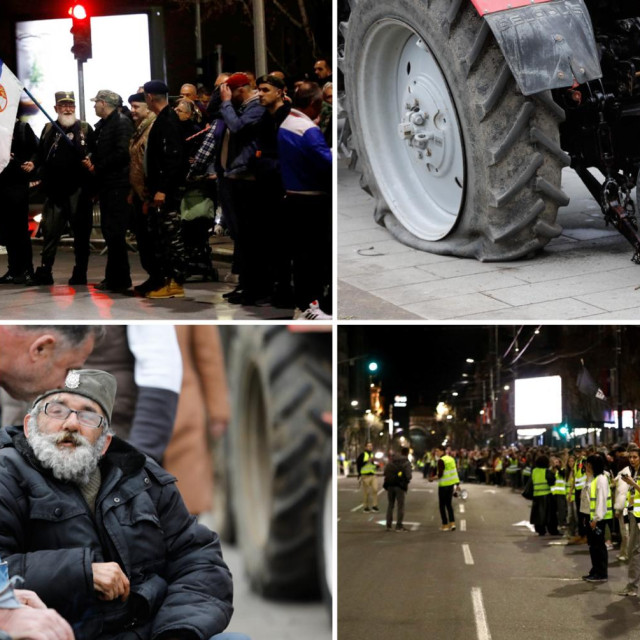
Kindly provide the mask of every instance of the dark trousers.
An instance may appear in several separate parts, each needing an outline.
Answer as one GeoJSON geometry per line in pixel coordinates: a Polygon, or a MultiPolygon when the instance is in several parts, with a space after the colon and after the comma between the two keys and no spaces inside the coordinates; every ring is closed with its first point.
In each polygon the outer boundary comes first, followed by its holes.
{"type": "Polygon", "coordinates": [[[132,206],[133,210],[133,220],[132,229],[136,237],[136,243],[142,268],[147,272],[152,279],[158,279],[159,286],[162,284],[153,244],[153,239],[149,223],[149,214],[143,214],[143,201],[134,193],[132,206]]]}
{"type": "Polygon", "coordinates": [[[53,266],[60,238],[65,229],[66,224],[69,223],[73,235],[75,266],[78,271],[86,274],[90,250],[90,237],[92,225],[93,205],[90,195],[83,188],[80,188],[68,195],[52,195],[48,196],[43,208],[42,229],[43,236],[42,265],[49,269],[53,266]]]}
{"type": "Polygon", "coordinates": [[[27,271],[33,272],[32,257],[32,249],[30,236],[28,228],[28,185],[20,184],[16,185],[0,185],[0,196],[2,203],[0,218],[0,237],[7,250],[8,264],[8,269],[11,275],[21,275],[27,271]]]}
{"type": "Polygon", "coordinates": [[[237,222],[232,202],[231,187],[228,180],[219,176],[218,181],[218,194],[222,211],[222,215],[224,226],[228,229],[230,236],[234,242],[232,264],[232,273],[236,274],[240,274],[240,265],[241,261],[240,248],[237,237],[238,233],[237,222]]]}
{"type": "Polygon", "coordinates": [[[587,537],[592,566],[589,575],[600,578],[608,578],[608,558],[605,540],[605,531],[606,521],[598,521],[595,529],[588,528],[587,537]]]}
{"type": "Polygon", "coordinates": [[[331,313],[330,295],[324,295],[331,283],[332,259],[332,216],[330,195],[308,195],[287,193],[284,202],[286,216],[284,225],[288,230],[293,266],[294,297],[296,306],[304,311],[316,299],[323,311],[331,313]]]}
{"type": "Polygon", "coordinates": [[[182,220],[181,225],[186,258],[188,264],[201,269],[213,269],[212,253],[209,241],[209,230],[212,223],[212,219],[208,217],[201,217],[190,220],[182,220]]]}
{"type": "Polygon", "coordinates": [[[105,279],[111,287],[127,287],[131,285],[130,270],[126,240],[126,234],[130,221],[131,209],[127,201],[129,187],[115,187],[101,190],[99,196],[101,215],[101,228],[103,236],[106,242],[108,250],[105,279]]]}
{"type": "Polygon", "coordinates": [[[238,243],[239,259],[238,269],[240,285],[249,297],[263,297],[271,294],[273,279],[271,262],[269,258],[270,240],[269,230],[271,210],[262,199],[257,181],[225,178],[226,184],[230,188],[231,206],[237,225],[237,238],[233,241],[238,243]]]}
{"type": "Polygon", "coordinates": [[[438,489],[439,506],[442,523],[444,525],[455,522],[454,513],[452,503],[453,493],[455,485],[450,485],[448,486],[439,486],[438,489]]]}
{"type": "Polygon", "coordinates": [[[394,505],[397,500],[397,511],[396,528],[398,529],[403,528],[404,508],[406,493],[404,490],[397,486],[389,486],[387,489],[387,496],[388,502],[386,518],[386,528],[392,528],[394,505]]]}
{"type": "Polygon", "coordinates": [[[578,526],[578,534],[581,538],[587,536],[588,531],[589,527],[589,515],[581,513],[580,510],[581,496],[582,490],[575,490],[575,503],[577,512],[578,526]]]}

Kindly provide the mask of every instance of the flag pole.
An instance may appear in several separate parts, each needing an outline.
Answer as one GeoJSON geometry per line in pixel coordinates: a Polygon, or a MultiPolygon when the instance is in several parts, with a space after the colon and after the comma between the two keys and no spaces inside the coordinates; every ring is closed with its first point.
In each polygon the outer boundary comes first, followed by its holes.
{"type": "Polygon", "coordinates": [[[24,92],[29,96],[34,103],[47,118],[62,136],[71,147],[75,147],[74,146],[73,142],[68,138],[66,134],[62,129],[57,122],[53,120],[47,112],[29,90],[25,87],[23,87],[24,92]]]}

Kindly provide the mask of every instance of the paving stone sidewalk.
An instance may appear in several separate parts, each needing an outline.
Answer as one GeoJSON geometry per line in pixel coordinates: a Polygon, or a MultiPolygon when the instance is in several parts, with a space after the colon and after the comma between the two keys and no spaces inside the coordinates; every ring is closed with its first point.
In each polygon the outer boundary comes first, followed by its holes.
{"type": "Polygon", "coordinates": [[[532,258],[506,263],[482,263],[475,260],[436,255],[414,250],[398,242],[373,220],[373,199],[359,188],[359,175],[340,163],[338,176],[338,318],[344,320],[382,319],[397,320],[462,320],[467,321],[536,320],[547,321],[578,320],[611,321],[640,319],[640,266],[631,262],[633,251],[629,243],[613,228],[605,226],[600,208],[572,169],[565,169],[562,176],[563,188],[571,198],[570,204],[559,211],[558,221],[564,229],[563,234],[549,243],[544,251],[532,258]]]}

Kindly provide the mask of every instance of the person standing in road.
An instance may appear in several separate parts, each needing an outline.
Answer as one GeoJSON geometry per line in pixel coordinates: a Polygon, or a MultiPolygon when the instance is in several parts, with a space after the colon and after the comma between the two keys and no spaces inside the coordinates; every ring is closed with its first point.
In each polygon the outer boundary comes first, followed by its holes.
{"type": "Polygon", "coordinates": [[[531,479],[533,486],[533,498],[530,517],[530,523],[534,525],[536,533],[540,536],[544,536],[548,528],[550,535],[559,535],[557,527],[557,518],[554,504],[551,493],[551,487],[555,485],[556,479],[555,473],[549,469],[549,457],[541,453],[536,459],[534,468],[532,470],[531,479]]]}
{"type": "Polygon", "coordinates": [[[409,531],[403,525],[405,497],[412,477],[412,473],[411,464],[408,459],[409,449],[406,447],[402,447],[400,454],[394,454],[385,467],[384,472],[384,483],[383,487],[387,490],[387,496],[388,502],[386,520],[386,531],[392,531],[394,505],[397,500],[397,517],[395,530],[404,532],[409,531]]]}
{"type": "MultiPolygon", "coordinates": [[[[454,458],[445,453],[445,449],[441,447],[437,447],[435,451],[438,458],[437,469],[439,506],[442,524],[440,531],[451,531],[456,529],[454,513],[452,503],[454,488],[460,483],[454,458]]],[[[433,481],[433,476],[429,481],[433,481]]]]}
{"type": "Polygon", "coordinates": [[[376,472],[377,466],[373,452],[373,446],[372,442],[366,442],[365,449],[358,457],[356,461],[358,476],[361,483],[363,494],[364,512],[375,511],[379,511],[378,505],[376,472]]]}
{"type": "MultiPolygon", "coordinates": [[[[637,596],[640,579],[640,485],[638,485],[638,472],[640,468],[640,448],[632,443],[628,448],[629,466],[622,470],[618,477],[619,490],[616,491],[616,514],[621,514],[625,504],[628,508],[629,528],[629,533],[627,545],[621,547],[621,552],[626,554],[629,565],[627,587],[618,595],[629,596],[637,596]]],[[[624,531],[624,523],[621,523],[621,530],[624,531]]],[[[623,545],[625,541],[623,537],[623,545]]]]}
{"type": "Polygon", "coordinates": [[[588,543],[592,566],[588,574],[582,577],[586,582],[594,583],[606,582],[608,578],[608,560],[605,539],[605,529],[607,522],[612,520],[613,514],[610,485],[608,476],[604,472],[605,462],[602,456],[598,454],[592,454],[586,459],[587,476],[592,478],[583,489],[589,493],[589,527],[587,531],[588,543]]]}
{"type": "Polygon", "coordinates": [[[38,170],[46,198],[43,209],[42,222],[43,243],[40,266],[35,270],[34,285],[53,285],[52,270],[60,238],[68,222],[72,230],[75,262],[68,285],[86,285],[93,211],[92,195],[93,181],[86,167],[82,162],[94,149],[94,133],[91,125],[76,118],[75,94],[71,91],[57,91],[55,97],[58,129],[50,123],[46,124],[41,135],[37,160],[38,170]],[[63,140],[62,129],[68,141],[63,140]]]}
{"type": "Polygon", "coordinates": [[[95,286],[99,291],[122,292],[131,286],[130,268],[127,251],[126,236],[131,209],[127,201],[129,193],[129,142],[134,130],[132,120],[118,111],[121,96],[110,90],[100,90],[93,99],[96,115],[101,118],[95,128],[96,136],[96,148],[92,156],[84,159],[83,164],[96,177],[101,216],[101,230],[107,246],[108,253],[104,280],[95,286]]]}
{"type": "Polygon", "coordinates": [[[137,125],[129,144],[130,158],[130,177],[131,191],[128,199],[133,208],[133,227],[142,268],[149,274],[149,279],[133,288],[138,295],[142,295],[163,285],[162,279],[154,279],[153,275],[158,274],[159,270],[156,264],[156,258],[148,222],[148,213],[144,210],[149,198],[145,183],[144,161],[150,132],[157,115],[148,109],[143,92],[129,96],[133,121],[137,125]]]}
{"type": "Polygon", "coordinates": [[[588,517],[580,508],[582,491],[585,487],[586,483],[586,458],[583,449],[578,445],[575,449],[575,461],[573,470],[570,494],[575,502],[578,520],[578,535],[569,540],[568,544],[583,544],[587,543],[588,517]]]}
{"type": "Polygon", "coordinates": [[[187,171],[186,159],[179,118],[168,102],[168,86],[161,81],[153,80],[144,84],[145,100],[150,110],[157,115],[148,138],[146,157],[146,184],[151,202],[149,219],[155,240],[157,262],[160,272],[151,276],[161,280],[161,286],[146,293],[146,298],[161,299],[185,296],[183,285],[185,277],[185,253],[181,230],[180,202],[187,171]]]}

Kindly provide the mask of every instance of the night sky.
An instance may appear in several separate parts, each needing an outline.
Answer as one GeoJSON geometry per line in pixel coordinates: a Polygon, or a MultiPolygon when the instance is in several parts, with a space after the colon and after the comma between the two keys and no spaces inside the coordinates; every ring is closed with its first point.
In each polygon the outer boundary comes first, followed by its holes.
{"type": "Polygon", "coordinates": [[[411,405],[422,404],[435,407],[440,392],[459,380],[466,365],[465,361],[467,357],[478,359],[486,355],[490,348],[490,332],[486,326],[385,326],[340,327],[340,330],[347,330],[349,337],[349,356],[358,358],[364,355],[371,356],[356,360],[356,366],[365,367],[370,358],[377,360],[380,367],[379,379],[382,383],[382,393],[388,399],[397,394],[407,394],[411,405]]]}

